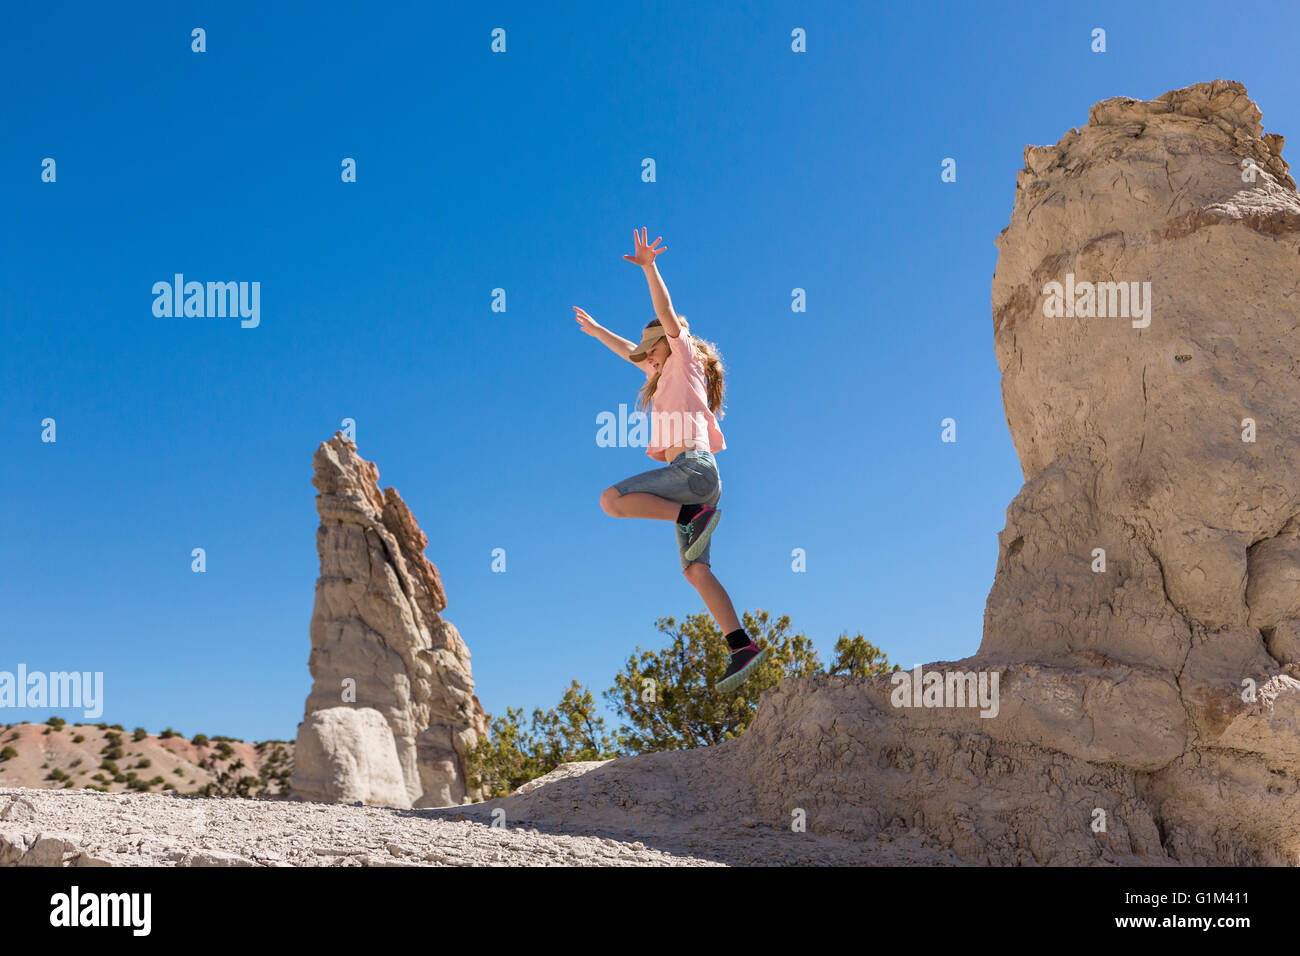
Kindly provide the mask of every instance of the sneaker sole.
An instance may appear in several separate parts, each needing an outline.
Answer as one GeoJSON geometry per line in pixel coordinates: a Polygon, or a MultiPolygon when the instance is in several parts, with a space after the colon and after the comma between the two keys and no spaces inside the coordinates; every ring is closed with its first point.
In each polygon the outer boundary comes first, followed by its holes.
{"type": "Polygon", "coordinates": [[[764,649],[735,674],[719,682],[716,689],[721,692],[729,692],[745,681],[759,664],[768,657],[770,649],[764,649]]]}
{"type": "Polygon", "coordinates": [[[720,518],[720,510],[715,510],[698,539],[688,547],[685,553],[685,557],[688,562],[697,558],[707,544],[720,518]]]}

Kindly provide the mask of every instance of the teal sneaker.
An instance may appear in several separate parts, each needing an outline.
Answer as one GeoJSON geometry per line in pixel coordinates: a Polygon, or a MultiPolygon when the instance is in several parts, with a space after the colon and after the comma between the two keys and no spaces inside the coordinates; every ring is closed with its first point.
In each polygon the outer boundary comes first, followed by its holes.
{"type": "Polygon", "coordinates": [[[760,649],[751,641],[750,646],[731,652],[729,664],[722,678],[717,682],[716,689],[720,692],[731,692],[756,672],[759,664],[769,656],[769,649],[760,649]]]}
{"type": "Polygon", "coordinates": [[[677,525],[688,537],[688,541],[684,556],[687,562],[693,561],[701,554],[708,542],[710,537],[717,525],[721,513],[719,509],[706,505],[686,524],[677,525]]]}

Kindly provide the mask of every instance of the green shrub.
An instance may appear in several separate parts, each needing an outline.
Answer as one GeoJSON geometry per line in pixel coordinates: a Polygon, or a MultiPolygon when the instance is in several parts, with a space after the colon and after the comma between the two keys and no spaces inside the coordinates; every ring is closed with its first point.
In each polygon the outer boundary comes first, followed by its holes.
{"type": "Polygon", "coordinates": [[[59,781],[70,780],[70,775],[58,768],[54,768],[44,779],[48,780],[59,781]]]}
{"type": "Polygon", "coordinates": [[[51,716],[46,722],[50,728],[56,731],[61,730],[66,724],[66,720],[56,716],[51,716]]]}
{"type": "Polygon", "coordinates": [[[200,733],[191,739],[191,744],[197,747],[209,746],[209,738],[205,735],[200,733]]]}
{"type": "Polygon", "coordinates": [[[151,767],[151,761],[147,758],[143,758],[134,766],[138,769],[148,768],[151,767]]]}
{"type": "Polygon", "coordinates": [[[5,746],[0,752],[0,762],[8,760],[18,755],[18,751],[14,748],[10,746],[5,746]]]}
{"type": "Polygon", "coordinates": [[[80,743],[85,741],[85,736],[80,734],[74,735],[73,742],[76,743],[80,743]]]}
{"type": "Polygon", "coordinates": [[[98,729],[103,730],[107,730],[109,725],[103,722],[100,722],[95,725],[98,729]]]}
{"type": "Polygon", "coordinates": [[[149,733],[142,727],[136,727],[133,733],[133,740],[138,742],[147,738],[149,733]]]}
{"type": "Polygon", "coordinates": [[[112,724],[114,725],[109,725],[111,729],[118,731],[122,731],[125,729],[119,724],[112,724]]]}
{"type": "Polygon", "coordinates": [[[179,735],[171,728],[167,728],[160,732],[159,737],[161,739],[169,739],[179,735]]]}

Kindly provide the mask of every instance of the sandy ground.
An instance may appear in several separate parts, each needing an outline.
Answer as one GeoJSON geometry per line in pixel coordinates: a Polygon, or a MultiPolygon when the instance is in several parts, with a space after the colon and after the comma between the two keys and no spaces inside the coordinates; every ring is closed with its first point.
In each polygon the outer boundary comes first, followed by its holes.
{"type": "Polygon", "coordinates": [[[652,834],[593,833],[574,823],[546,832],[527,827],[491,826],[490,806],[421,810],[230,798],[202,798],[150,793],[108,794],[84,790],[0,789],[0,865],[325,866],[639,866],[952,864],[958,862],[914,833],[868,844],[847,843],[760,826],[737,826],[734,830],[666,828],[652,834]]]}

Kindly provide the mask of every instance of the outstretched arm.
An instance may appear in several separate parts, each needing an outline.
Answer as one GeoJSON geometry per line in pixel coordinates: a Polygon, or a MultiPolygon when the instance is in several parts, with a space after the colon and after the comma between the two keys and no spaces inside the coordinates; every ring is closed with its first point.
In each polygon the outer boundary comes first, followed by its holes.
{"type": "Polygon", "coordinates": [[[640,235],[634,228],[635,256],[624,255],[625,259],[642,266],[647,280],[656,315],[668,336],[675,339],[680,334],[681,328],[672,306],[668,291],[655,263],[655,257],[666,250],[666,247],[655,248],[663,237],[658,237],[652,244],[646,244],[646,227],[642,227],[640,235]]]}
{"type": "MultiPolygon", "coordinates": [[[[576,318],[583,332],[596,338],[617,355],[622,358],[631,362],[629,357],[636,347],[636,343],[631,342],[606,329],[598,323],[583,310],[575,305],[576,318]]],[[[632,362],[639,368],[646,370],[645,362],[632,362]]]]}

